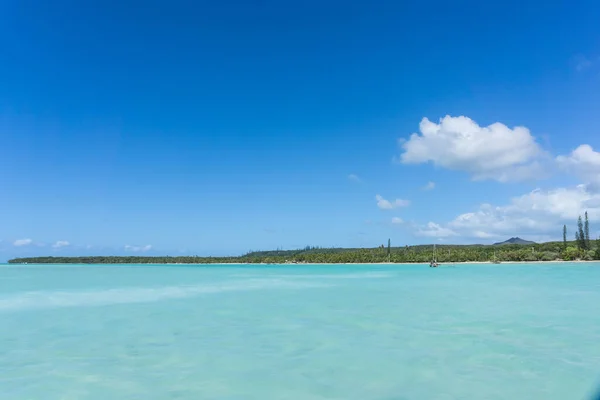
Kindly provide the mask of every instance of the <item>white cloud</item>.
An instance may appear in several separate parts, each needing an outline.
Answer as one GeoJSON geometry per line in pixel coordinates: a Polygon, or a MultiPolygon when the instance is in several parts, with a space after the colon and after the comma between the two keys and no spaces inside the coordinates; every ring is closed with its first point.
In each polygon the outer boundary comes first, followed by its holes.
{"type": "Polygon", "coordinates": [[[396,199],[392,201],[387,200],[382,197],[381,195],[377,194],[375,197],[377,202],[377,206],[381,209],[383,210],[387,210],[394,209],[400,207],[406,207],[410,205],[410,201],[408,200],[400,199],[396,199]]]}
{"type": "Polygon", "coordinates": [[[577,71],[580,72],[592,66],[592,62],[590,60],[586,59],[582,59],[577,63],[576,68],[577,71]]]}
{"type": "Polygon", "coordinates": [[[399,161],[405,164],[417,164],[431,162],[437,166],[453,170],[468,172],[474,180],[483,180],[490,179],[502,182],[540,177],[544,171],[538,161],[545,154],[527,128],[523,127],[516,127],[512,129],[501,123],[495,123],[485,127],[479,126],[476,122],[465,116],[454,117],[446,116],[437,124],[424,117],[420,124],[420,133],[413,133],[408,141],[403,141],[401,146],[403,151],[399,161]]]}
{"type": "Polygon", "coordinates": [[[124,248],[126,250],[134,252],[144,252],[148,251],[152,249],[152,245],[136,246],[129,245],[125,245],[124,248]]]}
{"type": "Polygon", "coordinates": [[[568,155],[566,156],[558,156],[556,160],[560,168],[566,171],[574,174],[588,183],[600,184],[600,153],[593,150],[593,148],[589,145],[585,144],[579,146],[568,155]]]}
{"type": "Polygon", "coordinates": [[[457,235],[457,233],[447,227],[443,227],[438,224],[433,222],[429,222],[426,226],[418,228],[416,234],[420,236],[434,237],[439,238],[443,238],[457,235]]]}
{"type": "Polygon", "coordinates": [[[397,217],[393,217],[391,221],[392,224],[402,224],[404,222],[401,218],[397,217]]]}
{"type": "Polygon", "coordinates": [[[423,188],[423,190],[433,190],[435,187],[436,186],[435,182],[429,181],[423,188]]]}
{"type": "Polygon", "coordinates": [[[67,241],[57,241],[51,246],[54,248],[59,248],[68,246],[71,244],[67,241]]]}
{"type": "Polygon", "coordinates": [[[571,238],[578,216],[587,211],[592,222],[600,219],[600,194],[590,191],[586,185],[581,185],[571,188],[561,188],[550,190],[542,190],[538,189],[524,195],[511,199],[507,205],[501,206],[493,206],[489,204],[482,204],[477,211],[462,214],[443,226],[433,224],[434,232],[438,226],[442,229],[447,229],[464,237],[473,238],[501,238],[517,236],[533,239],[537,238],[560,239],[563,224],[567,225],[571,238]]]}
{"type": "Polygon", "coordinates": [[[594,66],[595,62],[596,61],[600,60],[600,56],[595,60],[591,59],[584,55],[580,54],[572,58],[572,64],[577,72],[582,72],[594,66]]]}
{"type": "Polygon", "coordinates": [[[362,179],[358,176],[354,174],[349,174],[347,178],[349,179],[347,180],[357,183],[361,183],[362,181],[362,179]]]}
{"type": "Polygon", "coordinates": [[[27,238],[25,239],[18,239],[13,242],[13,245],[17,247],[26,246],[30,245],[33,243],[32,239],[27,238]]]}

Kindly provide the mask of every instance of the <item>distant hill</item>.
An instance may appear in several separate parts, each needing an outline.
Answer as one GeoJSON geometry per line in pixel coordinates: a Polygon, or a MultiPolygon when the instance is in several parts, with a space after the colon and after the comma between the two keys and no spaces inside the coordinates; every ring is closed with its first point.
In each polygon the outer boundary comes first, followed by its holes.
{"type": "Polygon", "coordinates": [[[494,245],[501,245],[512,244],[527,245],[531,245],[536,244],[535,242],[522,239],[518,237],[513,237],[503,242],[494,243],[494,245]]]}

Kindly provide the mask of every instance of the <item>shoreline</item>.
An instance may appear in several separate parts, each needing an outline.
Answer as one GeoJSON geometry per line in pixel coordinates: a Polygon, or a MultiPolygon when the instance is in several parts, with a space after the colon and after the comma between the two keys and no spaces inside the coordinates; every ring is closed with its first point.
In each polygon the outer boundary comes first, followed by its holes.
{"type": "MultiPolygon", "coordinates": [[[[399,263],[389,262],[374,263],[216,263],[194,264],[179,263],[169,264],[156,264],[159,265],[279,265],[304,265],[308,266],[313,265],[396,265],[400,266],[421,265],[428,265],[428,262],[399,263]]],[[[559,261],[553,260],[555,261],[505,261],[498,263],[487,261],[448,262],[439,262],[439,266],[450,265],[466,265],[471,264],[475,265],[488,264],[492,265],[505,264],[551,264],[574,263],[600,263],[600,260],[595,260],[559,261]]],[[[96,264],[100,266],[104,264],[96,264]]]]}
{"type": "MultiPolygon", "coordinates": [[[[266,266],[270,265],[277,266],[317,266],[348,265],[363,266],[380,265],[397,266],[428,265],[428,262],[397,263],[391,262],[359,263],[264,263],[224,262],[222,263],[2,263],[1,266],[36,266],[41,265],[45,266],[58,265],[64,266],[71,265],[108,266],[112,265],[117,266],[136,265],[161,266],[178,265],[176,266],[188,265],[192,266],[213,265],[222,265],[233,266],[237,265],[244,266],[266,266]]],[[[489,261],[446,262],[440,262],[438,266],[442,267],[446,265],[482,265],[487,264],[491,265],[512,264],[579,264],[600,263],[600,260],[578,260],[572,261],[555,260],[551,261],[503,261],[496,263],[489,261]]]]}

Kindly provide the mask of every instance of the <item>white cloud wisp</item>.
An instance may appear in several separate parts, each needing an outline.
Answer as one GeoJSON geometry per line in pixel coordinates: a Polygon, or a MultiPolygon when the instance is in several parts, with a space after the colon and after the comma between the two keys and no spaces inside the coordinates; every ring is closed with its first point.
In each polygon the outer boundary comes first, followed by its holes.
{"type": "Polygon", "coordinates": [[[152,245],[136,246],[129,245],[125,245],[124,248],[125,250],[135,252],[144,252],[148,251],[152,249],[152,245]]]}
{"type": "Polygon", "coordinates": [[[354,174],[349,174],[347,178],[349,181],[357,183],[362,183],[362,180],[358,175],[354,174]]]}
{"type": "Polygon", "coordinates": [[[381,196],[382,195],[377,194],[375,197],[377,204],[378,208],[382,209],[383,210],[389,210],[401,207],[406,207],[410,205],[410,201],[408,200],[400,199],[396,199],[392,201],[386,199],[381,196]]]}
{"type": "Polygon", "coordinates": [[[422,236],[438,238],[445,238],[458,235],[457,233],[450,229],[433,222],[429,222],[426,226],[420,227],[417,229],[416,233],[418,236],[422,236]]]}
{"type": "Polygon", "coordinates": [[[429,181],[423,188],[423,190],[429,191],[435,189],[436,184],[434,183],[436,182],[429,181]]]}
{"type": "Polygon", "coordinates": [[[18,247],[27,246],[32,244],[33,243],[32,239],[26,238],[24,239],[18,239],[13,242],[13,246],[18,247]]]}

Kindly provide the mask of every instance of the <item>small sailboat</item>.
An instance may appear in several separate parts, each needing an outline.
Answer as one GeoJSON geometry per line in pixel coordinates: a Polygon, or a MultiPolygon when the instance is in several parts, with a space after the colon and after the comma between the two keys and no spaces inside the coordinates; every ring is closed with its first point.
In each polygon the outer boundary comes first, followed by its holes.
{"type": "Polygon", "coordinates": [[[433,258],[431,262],[430,263],[430,267],[432,267],[434,268],[439,266],[436,259],[436,246],[434,243],[433,248],[433,258]]]}

